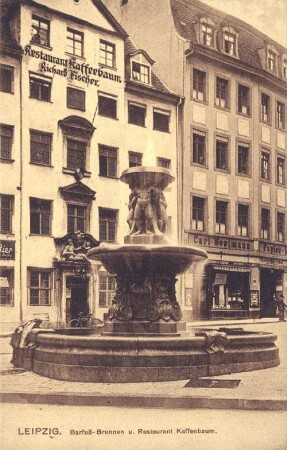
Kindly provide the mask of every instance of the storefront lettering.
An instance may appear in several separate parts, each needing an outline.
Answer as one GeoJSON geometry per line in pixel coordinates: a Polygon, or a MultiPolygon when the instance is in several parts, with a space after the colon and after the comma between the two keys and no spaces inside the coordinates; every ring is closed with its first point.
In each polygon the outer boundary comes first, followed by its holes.
{"type": "Polygon", "coordinates": [[[15,258],[15,242],[11,241],[5,241],[1,240],[0,243],[0,259],[7,259],[14,260],[15,258]]]}
{"type": "Polygon", "coordinates": [[[95,68],[86,63],[78,63],[75,57],[67,58],[60,58],[39,50],[33,50],[29,44],[24,47],[24,55],[30,57],[44,61],[39,64],[39,71],[45,73],[50,73],[69,78],[71,80],[75,80],[83,82],[83,83],[92,85],[99,86],[100,77],[106,79],[119,83],[122,83],[121,77],[101,68],[95,68]],[[92,75],[98,77],[96,78],[92,77],[92,75]],[[60,68],[56,67],[60,65],[60,68]]]}

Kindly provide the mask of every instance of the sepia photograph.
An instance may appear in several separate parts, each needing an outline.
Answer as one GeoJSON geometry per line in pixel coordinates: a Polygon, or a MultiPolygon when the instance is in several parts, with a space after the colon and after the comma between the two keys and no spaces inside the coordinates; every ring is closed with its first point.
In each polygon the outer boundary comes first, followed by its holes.
{"type": "Polygon", "coordinates": [[[117,449],[170,450],[284,450],[287,446],[287,151],[286,138],[287,76],[287,0],[35,0],[0,0],[0,425],[0,443],[2,450],[63,450],[117,449]]]}

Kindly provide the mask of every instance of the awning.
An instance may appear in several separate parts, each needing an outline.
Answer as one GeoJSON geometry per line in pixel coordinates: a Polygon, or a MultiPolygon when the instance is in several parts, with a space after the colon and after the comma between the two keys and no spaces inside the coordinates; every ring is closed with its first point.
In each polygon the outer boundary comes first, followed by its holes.
{"type": "Polygon", "coordinates": [[[215,278],[214,285],[225,285],[227,280],[227,274],[216,273],[215,278]]]}

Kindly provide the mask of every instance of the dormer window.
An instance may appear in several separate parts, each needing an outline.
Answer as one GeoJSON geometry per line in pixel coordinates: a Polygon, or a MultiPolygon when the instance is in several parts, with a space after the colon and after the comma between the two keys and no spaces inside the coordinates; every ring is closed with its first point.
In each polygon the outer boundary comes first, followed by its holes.
{"type": "Polygon", "coordinates": [[[228,32],[224,32],[224,49],[225,53],[230,54],[228,55],[235,56],[236,54],[236,36],[233,34],[228,32]]]}
{"type": "Polygon", "coordinates": [[[211,26],[205,23],[202,23],[201,26],[201,43],[205,45],[210,47],[213,46],[213,30],[211,26]]]}
{"type": "Polygon", "coordinates": [[[287,59],[284,59],[283,62],[283,78],[286,79],[287,79],[287,59]]]}
{"type": "Polygon", "coordinates": [[[132,61],[132,80],[141,82],[146,84],[150,84],[150,68],[146,65],[138,63],[139,62],[132,61]]]}
{"type": "Polygon", "coordinates": [[[268,70],[273,71],[271,72],[276,72],[277,68],[277,56],[273,51],[269,50],[268,53],[267,60],[267,64],[268,70]]]}

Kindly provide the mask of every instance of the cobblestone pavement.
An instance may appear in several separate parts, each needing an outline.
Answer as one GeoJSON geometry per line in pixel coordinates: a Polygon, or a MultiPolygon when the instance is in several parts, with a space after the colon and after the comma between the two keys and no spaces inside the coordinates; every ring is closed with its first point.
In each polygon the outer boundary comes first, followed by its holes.
{"type": "Polygon", "coordinates": [[[193,397],[212,398],[274,400],[287,400],[287,328],[285,322],[277,323],[260,323],[244,325],[244,330],[264,331],[276,333],[278,337],[277,344],[279,351],[281,363],[278,367],[251,372],[238,373],[214,377],[218,379],[241,379],[240,383],[237,389],[201,388],[184,388],[188,380],[153,383],[120,383],[116,384],[68,382],[45,378],[31,372],[12,371],[13,366],[9,362],[11,358],[11,348],[9,344],[10,338],[0,338],[1,350],[1,392],[18,393],[39,393],[68,394],[110,396],[161,396],[167,398],[193,397]]]}

